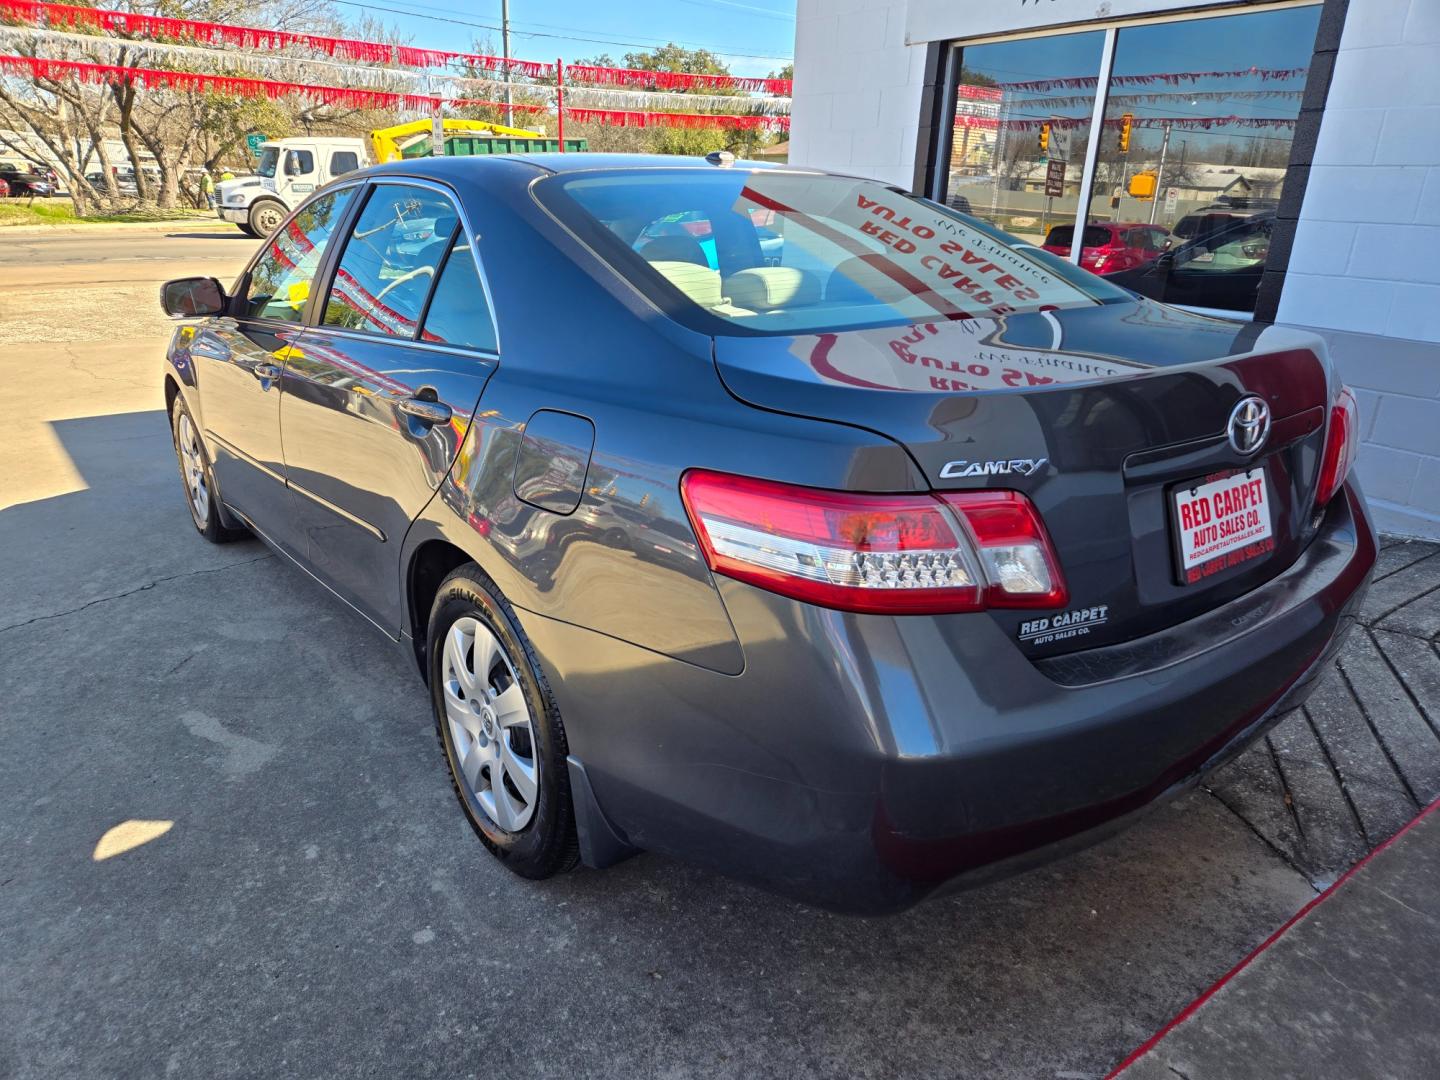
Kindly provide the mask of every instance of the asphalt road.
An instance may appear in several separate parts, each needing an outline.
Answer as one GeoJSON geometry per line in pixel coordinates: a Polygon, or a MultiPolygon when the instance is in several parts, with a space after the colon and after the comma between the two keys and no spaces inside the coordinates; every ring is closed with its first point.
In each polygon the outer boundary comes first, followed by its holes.
{"type": "Polygon", "coordinates": [[[1315,894],[1307,881],[1213,797],[1196,794],[1164,808],[1121,837],[1049,868],[878,921],[830,916],[653,855],[539,884],[519,880],[491,862],[454,806],[419,677],[385,640],[254,541],[216,548],[197,538],[187,516],[163,412],[159,363],[167,326],[155,311],[155,284],[168,273],[234,274],[253,245],[226,237],[107,232],[0,241],[0,374],[8,391],[0,451],[0,1077],[182,1076],[1098,1077],[1315,894]]]}

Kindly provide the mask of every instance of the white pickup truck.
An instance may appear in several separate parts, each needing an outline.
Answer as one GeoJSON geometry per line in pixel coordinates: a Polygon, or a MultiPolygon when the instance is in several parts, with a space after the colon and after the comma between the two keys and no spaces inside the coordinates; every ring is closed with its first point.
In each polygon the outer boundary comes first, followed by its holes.
{"type": "Polygon", "coordinates": [[[509,127],[486,121],[447,118],[408,122],[370,132],[368,141],[358,137],[291,137],[261,143],[257,174],[221,182],[216,189],[218,217],[233,223],[252,236],[266,236],[278,228],[292,210],[319,187],[347,173],[372,164],[437,153],[436,135],[445,142],[438,152],[456,156],[502,153],[564,150],[581,153],[589,148],[584,139],[559,140],[545,137],[543,132],[509,127]]]}
{"type": "Polygon", "coordinates": [[[255,237],[267,236],[281,224],[290,211],[319,187],[338,177],[368,164],[363,140],[355,137],[318,138],[298,137],[262,143],[256,175],[221,182],[216,188],[218,216],[239,226],[243,231],[255,237]]]}

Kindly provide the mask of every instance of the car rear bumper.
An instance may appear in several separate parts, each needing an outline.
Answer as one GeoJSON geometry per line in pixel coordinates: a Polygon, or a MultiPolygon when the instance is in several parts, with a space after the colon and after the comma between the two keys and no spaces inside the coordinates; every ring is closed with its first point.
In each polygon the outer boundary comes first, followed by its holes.
{"type": "Polygon", "coordinates": [[[1355,483],[1330,508],[1315,539],[1292,567],[1256,590],[1199,618],[1136,641],[1031,663],[987,616],[907,617],[861,616],[808,607],[730,580],[718,582],[746,652],[741,675],[721,676],[552,620],[524,618],[551,671],[573,754],[585,764],[597,804],[617,833],[636,847],[673,854],[838,911],[899,911],[938,890],[988,879],[1097,840],[1232,757],[1308,694],[1314,679],[1351,629],[1374,564],[1377,542],[1355,483]]]}

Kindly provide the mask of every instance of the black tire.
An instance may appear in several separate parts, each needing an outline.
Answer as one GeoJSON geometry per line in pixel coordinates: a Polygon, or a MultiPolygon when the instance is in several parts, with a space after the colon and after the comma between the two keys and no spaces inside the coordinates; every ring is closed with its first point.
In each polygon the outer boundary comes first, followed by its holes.
{"type": "Polygon", "coordinates": [[[198,435],[198,429],[182,396],[177,394],[171,408],[172,441],[176,451],[186,502],[194,525],[201,536],[211,543],[222,544],[249,537],[248,529],[225,526],[216,496],[211,465],[203,441],[198,435]],[[193,436],[192,452],[196,455],[203,478],[203,499],[199,500],[193,497],[186,451],[182,450],[182,432],[187,425],[193,436]],[[204,502],[204,512],[196,505],[197,501],[204,502]]]}
{"type": "Polygon", "coordinates": [[[237,227],[246,235],[253,238],[260,238],[260,235],[247,223],[237,223],[237,227]]]}
{"type": "Polygon", "coordinates": [[[264,198],[256,200],[251,206],[248,215],[247,223],[253,235],[262,238],[267,237],[279,227],[289,212],[284,204],[275,199],[264,198]],[[269,228],[264,227],[266,220],[273,225],[269,228]]]}
{"type": "Polygon", "coordinates": [[[427,633],[428,673],[436,728],[455,794],[471,826],[488,850],[510,870],[528,879],[543,879],[571,869],[578,863],[579,851],[567,766],[568,746],[561,717],[531,644],[499,589],[474,563],[458,567],[442,581],[431,609],[427,633]],[[537,766],[538,790],[531,819],[516,831],[506,831],[490,818],[463,778],[446,711],[443,666],[444,643],[453,625],[463,617],[474,618],[495,635],[525,697],[534,743],[531,754],[537,766]]]}

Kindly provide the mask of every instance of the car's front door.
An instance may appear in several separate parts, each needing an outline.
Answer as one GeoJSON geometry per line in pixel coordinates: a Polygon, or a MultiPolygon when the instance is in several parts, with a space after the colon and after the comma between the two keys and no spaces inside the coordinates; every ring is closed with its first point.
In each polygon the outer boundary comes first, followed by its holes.
{"type": "Polygon", "coordinates": [[[300,334],[312,282],[330,237],[356,188],[350,187],[323,196],[310,203],[270,239],[242,278],[229,315],[202,323],[190,345],[199,391],[201,421],[221,497],[280,545],[295,548],[280,438],[281,375],[286,360],[300,334]]]}
{"type": "Polygon", "coordinates": [[[287,360],[282,421],[287,474],[306,539],[307,558],[313,572],[383,628],[396,633],[402,623],[399,553],[407,529],[437,489],[461,444],[485,384],[497,362],[496,332],[476,255],[451,193],[438,186],[412,180],[374,181],[338,252],[328,294],[300,349],[287,360]]]}

